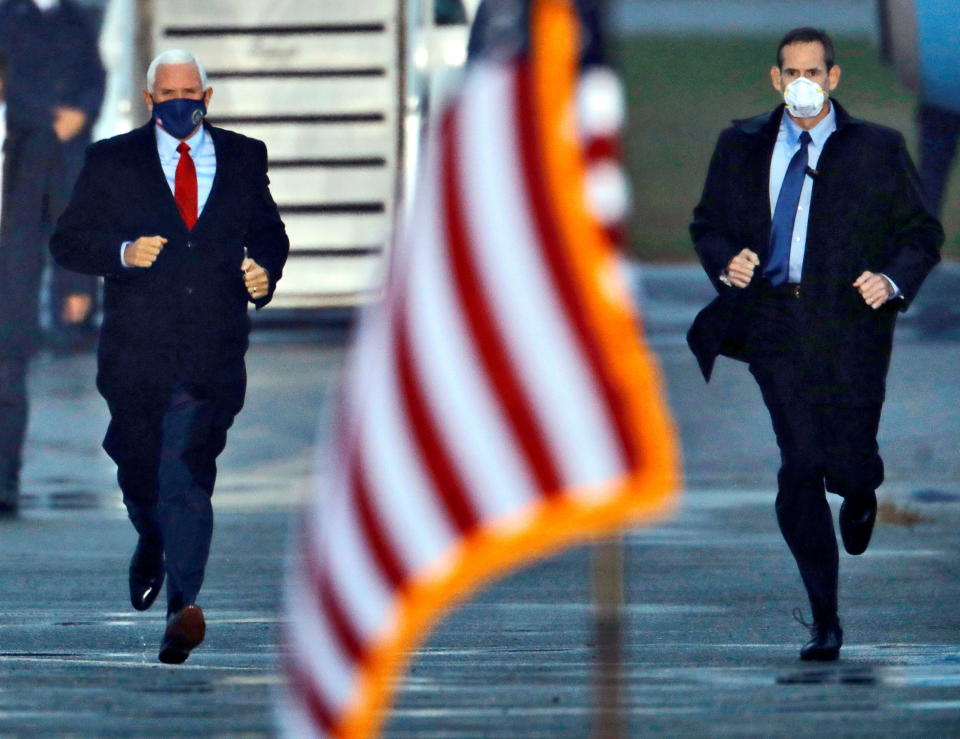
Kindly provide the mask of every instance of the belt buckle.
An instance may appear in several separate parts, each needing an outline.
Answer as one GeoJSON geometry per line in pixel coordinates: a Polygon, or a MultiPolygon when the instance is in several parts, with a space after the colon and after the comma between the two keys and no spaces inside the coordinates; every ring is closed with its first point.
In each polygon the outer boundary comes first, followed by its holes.
{"type": "Polygon", "coordinates": [[[800,299],[800,283],[789,284],[788,292],[791,297],[795,299],[800,299]]]}

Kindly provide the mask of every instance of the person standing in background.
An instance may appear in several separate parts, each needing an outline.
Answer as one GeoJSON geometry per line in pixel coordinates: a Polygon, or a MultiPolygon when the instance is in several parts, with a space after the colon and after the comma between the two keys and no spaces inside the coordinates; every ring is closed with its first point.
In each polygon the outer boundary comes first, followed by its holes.
{"type": "Polygon", "coordinates": [[[65,203],[61,150],[51,129],[25,126],[18,112],[4,101],[7,73],[6,59],[0,50],[0,515],[8,516],[17,514],[20,502],[19,476],[28,417],[26,379],[28,360],[39,344],[38,303],[46,246],[57,218],[65,203]]]}
{"type": "Polygon", "coordinates": [[[943,202],[952,165],[955,159],[960,131],[960,112],[946,108],[921,100],[917,113],[919,134],[920,160],[919,174],[930,210],[938,217],[942,215],[943,202]]]}
{"type": "MultiPolygon", "coordinates": [[[[7,0],[0,8],[0,49],[6,54],[9,68],[7,100],[25,127],[35,127],[53,131],[62,146],[66,187],[71,188],[83,166],[84,153],[91,140],[92,128],[99,114],[105,91],[105,71],[99,55],[97,37],[84,12],[74,0],[7,0]]],[[[50,298],[50,318],[55,346],[65,348],[87,344],[93,338],[98,289],[98,278],[72,273],[51,263],[50,298]]]]}

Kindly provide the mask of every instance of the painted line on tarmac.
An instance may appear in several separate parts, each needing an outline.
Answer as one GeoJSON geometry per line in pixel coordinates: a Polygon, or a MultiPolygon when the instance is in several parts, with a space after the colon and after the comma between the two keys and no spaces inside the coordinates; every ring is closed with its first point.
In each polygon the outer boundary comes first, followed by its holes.
{"type": "MultiPolygon", "coordinates": [[[[917,660],[916,664],[931,664],[931,659],[949,661],[960,666],[960,644],[896,643],[867,644],[860,643],[842,646],[844,656],[852,652],[878,658],[878,665],[896,667],[911,667],[902,660],[907,659],[917,660]]],[[[703,651],[711,649],[726,650],[748,649],[753,650],[768,650],[795,649],[792,645],[781,641],[769,643],[721,642],[694,641],[688,642],[640,641],[630,639],[626,646],[633,650],[652,648],[659,650],[680,649],[693,649],[703,651]]],[[[489,654],[496,652],[558,652],[589,651],[593,648],[582,646],[557,646],[540,649],[533,647],[525,648],[513,646],[500,645],[480,648],[465,648],[425,647],[417,653],[471,656],[489,654]]]]}
{"type": "Polygon", "coordinates": [[[960,700],[945,701],[918,701],[895,704],[895,707],[916,711],[957,711],[960,707],[960,700]]]}
{"type": "Polygon", "coordinates": [[[281,623],[287,620],[286,616],[275,615],[276,616],[242,616],[232,617],[228,616],[212,617],[205,617],[206,624],[244,624],[281,623]]]}
{"type": "MultiPolygon", "coordinates": [[[[628,613],[643,615],[687,614],[720,614],[729,612],[733,608],[724,606],[673,604],[621,604],[618,609],[628,613]]],[[[596,606],[591,602],[567,603],[525,602],[523,603],[467,603],[460,608],[461,611],[499,611],[508,610],[519,611],[548,609],[552,611],[562,610],[567,611],[595,610],[596,606]]]]}
{"type": "MultiPolygon", "coordinates": [[[[425,718],[434,718],[455,717],[459,722],[468,717],[494,717],[499,718],[579,716],[596,714],[596,707],[590,703],[579,707],[565,707],[557,706],[529,708],[512,706],[508,708],[462,707],[446,708],[413,708],[393,707],[390,712],[390,717],[425,718]]],[[[627,711],[631,716],[646,715],[676,715],[704,713],[707,709],[696,707],[648,706],[643,707],[631,705],[627,711]]]]}
{"type": "MultiPolygon", "coordinates": [[[[32,663],[48,665],[52,664],[126,668],[172,669],[169,666],[152,659],[148,661],[143,658],[132,660],[130,654],[123,654],[124,659],[112,660],[102,655],[96,658],[85,658],[81,656],[62,656],[58,654],[44,655],[40,653],[32,653],[21,655],[8,653],[0,655],[0,663],[32,663]]],[[[249,672],[272,672],[276,669],[272,663],[262,667],[215,665],[204,663],[201,656],[195,663],[177,665],[174,669],[178,671],[249,672]]],[[[231,652],[228,656],[240,658],[243,654],[231,652]]],[[[215,654],[207,650],[206,656],[215,654]]]]}
{"type": "MultiPolygon", "coordinates": [[[[159,619],[128,617],[107,619],[61,620],[49,620],[45,614],[35,614],[32,621],[0,622],[0,629],[42,629],[56,627],[74,628],[79,627],[141,627],[155,623],[163,625],[159,619]]],[[[206,617],[205,621],[208,625],[239,624],[275,624],[286,621],[286,616],[234,616],[206,617]]]]}

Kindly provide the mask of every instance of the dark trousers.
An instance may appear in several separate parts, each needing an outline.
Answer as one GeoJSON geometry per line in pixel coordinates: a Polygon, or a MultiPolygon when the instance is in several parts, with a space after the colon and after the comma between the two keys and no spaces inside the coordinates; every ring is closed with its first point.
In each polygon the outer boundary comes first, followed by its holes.
{"type": "MultiPolygon", "coordinates": [[[[118,479],[130,519],[146,546],[163,551],[167,578],[168,615],[196,602],[203,581],[213,530],[213,512],[211,502],[217,471],[216,458],[225,446],[227,431],[232,422],[233,415],[218,413],[212,403],[198,397],[183,387],[177,387],[172,394],[161,422],[159,459],[154,455],[118,459],[118,479]]],[[[107,436],[118,432],[122,424],[112,422],[107,436]]]]}
{"type": "Polygon", "coordinates": [[[883,464],[878,452],[877,437],[881,405],[853,408],[815,404],[804,398],[804,380],[799,342],[800,303],[796,298],[780,295],[761,298],[751,319],[748,346],[751,372],[757,381],[770,414],[781,455],[781,467],[778,474],[778,492],[775,508],[780,529],[797,563],[816,620],[831,619],[837,612],[839,554],[832,518],[825,491],[853,499],[870,497],[883,480],[883,464]]]}
{"type": "Polygon", "coordinates": [[[919,173],[930,211],[939,216],[942,211],[943,199],[951,167],[955,157],[960,131],[960,113],[927,104],[921,104],[917,114],[919,128],[920,158],[919,173]]]}
{"type": "Polygon", "coordinates": [[[0,357],[0,502],[16,505],[19,495],[19,477],[22,461],[22,453],[28,418],[28,408],[26,378],[28,360],[24,357],[0,357]]]}

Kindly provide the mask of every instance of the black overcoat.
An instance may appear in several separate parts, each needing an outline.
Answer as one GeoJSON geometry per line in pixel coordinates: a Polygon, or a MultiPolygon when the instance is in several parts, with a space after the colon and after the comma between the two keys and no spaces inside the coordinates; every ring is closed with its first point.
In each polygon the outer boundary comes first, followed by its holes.
{"type": "MultiPolygon", "coordinates": [[[[148,124],[132,132],[92,144],[69,205],[61,217],[49,246],[57,262],[68,269],[104,276],[104,316],[98,353],[98,388],[109,404],[115,425],[122,425],[125,438],[141,433],[154,435],[174,383],[187,384],[195,394],[211,399],[222,413],[237,413],[242,406],[245,388],[244,355],[248,345],[247,293],[240,268],[246,246],[250,257],[270,272],[269,294],[253,302],[259,308],[270,302],[289,250],[288,238],[268,186],[266,146],[261,142],[224,129],[206,126],[215,146],[217,167],[211,193],[193,229],[188,230],[180,216],[160,163],[153,124],[148,124]],[[121,244],[146,235],[159,235],[169,239],[151,268],[125,268],[121,262],[121,244]]],[[[119,450],[109,450],[116,460],[119,450]]]]}
{"type": "MultiPolygon", "coordinates": [[[[938,258],[944,230],[924,205],[919,182],[901,134],[891,129],[853,118],[834,100],[837,129],[826,142],[814,178],[801,283],[803,370],[806,392],[811,401],[852,407],[883,402],[897,310],[906,310],[938,258]],[[903,299],[894,300],[873,311],[851,285],[864,270],[887,274],[903,292],[903,299]]],[[[770,162],[783,112],[782,105],[770,113],[736,122],[721,134],[712,158],[701,199],[694,211],[691,233],[701,263],[720,295],[697,316],[687,339],[708,381],[718,353],[744,360],[744,336],[757,295],[756,281],[744,290],[724,286],[718,278],[732,257],[746,247],[760,255],[759,275],[767,256],[771,220],[769,194],[770,162]]]]}
{"type": "Polygon", "coordinates": [[[77,108],[86,113],[88,124],[80,139],[86,136],[99,114],[105,92],[106,74],[99,55],[97,35],[83,10],[72,0],[62,0],[55,9],[43,14],[32,0],[6,0],[0,7],[0,48],[7,56],[8,66],[6,96],[11,106],[39,127],[52,128],[56,108],[62,106],[77,108]]]}
{"type": "Polygon", "coordinates": [[[3,190],[0,202],[0,356],[25,357],[33,353],[39,344],[38,299],[47,245],[57,218],[66,202],[61,148],[51,129],[26,128],[11,116],[7,126],[7,135],[3,143],[3,190]]]}
{"type": "MultiPolygon", "coordinates": [[[[0,3],[0,50],[6,55],[8,64],[4,92],[11,110],[15,111],[25,125],[52,130],[58,106],[81,109],[87,118],[83,129],[67,142],[60,142],[63,158],[64,177],[69,189],[75,181],[83,162],[85,149],[91,141],[93,127],[100,113],[106,90],[106,73],[99,54],[97,33],[86,10],[73,0],[62,0],[47,12],[41,12],[33,0],[8,0],[0,3]]],[[[89,293],[97,287],[90,278],[58,271],[52,288],[55,298],[75,293],[89,293]]]]}

